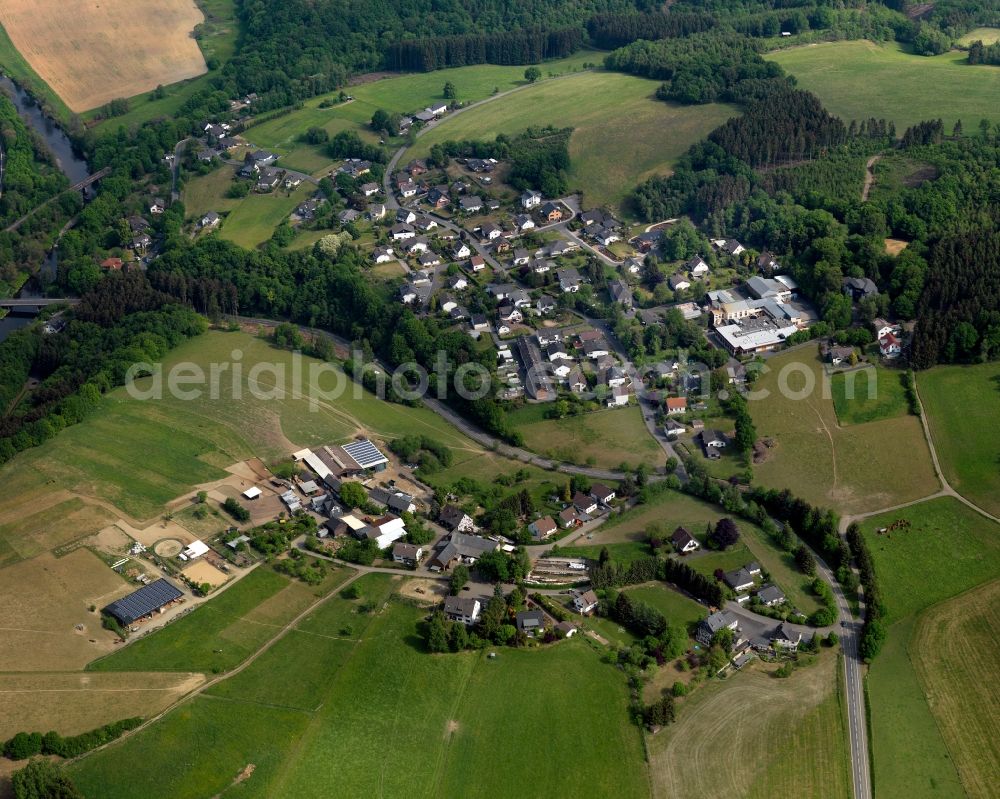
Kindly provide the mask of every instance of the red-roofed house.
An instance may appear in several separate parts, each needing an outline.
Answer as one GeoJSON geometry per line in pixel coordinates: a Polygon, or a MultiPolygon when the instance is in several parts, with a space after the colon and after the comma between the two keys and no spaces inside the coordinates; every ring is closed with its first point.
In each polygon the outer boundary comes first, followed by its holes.
{"type": "Polygon", "coordinates": [[[893,333],[889,332],[879,340],[879,347],[882,356],[886,358],[895,358],[899,356],[901,352],[901,345],[899,340],[893,333]]]}
{"type": "Polygon", "coordinates": [[[110,257],[99,263],[102,268],[114,270],[121,270],[123,266],[123,262],[121,258],[114,257],[110,257]]]}
{"type": "Polygon", "coordinates": [[[687,412],[687,399],[684,397],[669,397],[664,400],[664,405],[667,415],[681,415],[687,412]]]}

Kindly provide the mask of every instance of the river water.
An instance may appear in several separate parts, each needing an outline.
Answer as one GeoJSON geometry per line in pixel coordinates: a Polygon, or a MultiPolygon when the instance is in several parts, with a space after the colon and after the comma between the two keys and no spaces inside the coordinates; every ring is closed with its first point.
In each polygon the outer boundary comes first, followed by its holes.
{"type": "MultiPolygon", "coordinates": [[[[87,163],[75,153],[71,141],[61,128],[45,115],[42,110],[30,95],[5,75],[0,74],[0,89],[11,99],[23,121],[42,139],[54,157],[58,166],[73,185],[86,179],[90,173],[87,163]]],[[[33,321],[32,317],[9,315],[0,320],[0,341],[4,340],[12,331],[25,326],[33,321]]],[[[57,250],[52,250],[46,259],[41,270],[43,278],[49,281],[54,280],[57,261],[57,250]]],[[[23,297],[40,296],[34,277],[17,296],[23,297]]]]}

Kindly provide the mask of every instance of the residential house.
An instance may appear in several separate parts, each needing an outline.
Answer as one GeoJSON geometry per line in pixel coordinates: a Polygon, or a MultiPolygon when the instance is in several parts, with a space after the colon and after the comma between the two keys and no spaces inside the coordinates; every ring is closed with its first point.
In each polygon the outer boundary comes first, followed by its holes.
{"type": "Polygon", "coordinates": [[[584,615],[589,615],[597,608],[598,600],[596,595],[592,589],[585,591],[578,591],[574,593],[573,606],[576,611],[584,615]]]}
{"type": "Polygon", "coordinates": [[[875,296],[879,293],[876,285],[870,278],[844,277],[842,283],[843,293],[856,302],[870,296],[875,296]]]}
{"type": "Polygon", "coordinates": [[[700,256],[696,255],[685,263],[684,269],[692,278],[700,280],[705,278],[709,273],[709,266],[700,256]]]}
{"type": "Polygon", "coordinates": [[[872,323],[876,341],[891,333],[898,336],[901,332],[901,328],[897,325],[893,324],[882,318],[876,318],[872,323]]]}
{"type": "Polygon", "coordinates": [[[538,313],[545,315],[545,314],[549,314],[555,311],[557,307],[556,301],[548,295],[544,295],[537,301],[536,306],[538,313]]]}
{"type": "Polygon", "coordinates": [[[830,343],[824,348],[825,360],[829,363],[834,366],[840,365],[844,363],[849,363],[851,358],[854,354],[854,348],[850,346],[841,346],[830,343]]]}
{"type": "Polygon", "coordinates": [[[460,291],[466,289],[468,286],[468,281],[464,274],[459,273],[449,278],[447,284],[449,288],[456,291],[460,291]]]}
{"type": "Polygon", "coordinates": [[[611,355],[608,346],[604,338],[586,341],[583,346],[583,351],[587,358],[596,359],[611,355]]]}
{"type": "Polygon", "coordinates": [[[441,265],[442,261],[440,256],[436,253],[430,250],[429,250],[420,255],[418,262],[421,268],[432,268],[441,265]]]}
{"type": "Polygon", "coordinates": [[[802,634],[793,630],[786,622],[778,625],[770,635],[771,643],[774,648],[787,651],[795,651],[802,640],[802,634]]]}
{"type": "Polygon", "coordinates": [[[709,646],[717,632],[723,629],[729,629],[737,632],[739,625],[739,620],[732,612],[715,612],[699,623],[695,637],[698,642],[705,646],[709,646]]]}
{"type": "Polygon", "coordinates": [[[444,542],[442,547],[428,560],[427,567],[433,571],[441,571],[448,570],[455,562],[471,565],[486,553],[497,550],[500,546],[498,542],[478,536],[455,532],[444,542]]]}
{"type": "Polygon", "coordinates": [[[622,265],[625,272],[630,275],[639,275],[642,269],[643,263],[640,259],[632,256],[626,258],[622,265]]]}
{"type": "Polygon", "coordinates": [[[530,190],[523,193],[520,198],[520,203],[523,209],[529,210],[540,205],[542,201],[542,195],[539,191],[530,190]]]}
{"type": "Polygon", "coordinates": [[[480,255],[473,255],[470,260],[470,268],[475,272],[485,270],[486,264],[484,257],[480,255]]]}
{"type": "Polygon", "coordinates": [[[415,228],[426,233],[438,227],[438,223],[433,219],[429,217],[420,217],[413,223],[415,228]]]}
{"type": "Polygon", "coordinates": [[[534,220],[528,214],[519,214],[514,219],[514,224],[517,231],[522,232],[533,229],[536,227],[534,220]]]}
{"type": "Polygon", "coordinates": [[[390,230],[390,235],[393,240],[398,241],[406,240],[417,236],[414,230],[410,225],[401,223],[393,226],[390,230]]]}
{"type": "Polygon", "coordinates": [[[675,273],[668,278],[668,284],[671,290],[676,292],[680,291],[684,291],[690,288],[691,284],[681,273],[675,273]]]}
{"type": "Polygon", "coordinates": [[[609,291],[612,301],[621,305],[627,310],[632,308],[633,304],[633,296],[631,288],[623,281],[618,278],[609,282],[609,291]]]}
{"type": "Polygon", "coordinates": [[[134,236],[130,244],[130,248],[138,252],[145,252],[152,244],[152,238],[147,234],[143,233],[136,236],[134,236]]]}
{"type": "Polygon", "coordinates": [[[759,256],[756,262],[757,267],[763,274],[772,274],[781,270],[781,266],[772,253],[765,249],[759,256]]]}
{"type": "Polygon", "coordinates": [[[754,584],[753,576],[744,567],[736,570],[725,572],[723,576],[723,581],[736,592],[742,592],[753,588],[754,584]]]}
{"type": "Polygon", "coordinates": [[[398,191],[402,198],[407,199],[414,197],[419,192],[419,186],[410,179],[399,184],[398,191]]]}
{"type": "Polygon", "coordinates": [[[891,331],[879,339],[879,347],[882,357],[889,359],[897,358],[901,353],[901,342],[891,331]]]}
{"type": "Polygon", "coordinates": [[[280,185],[284,173],[279,169],[272,167],[261,167],[258,173],[255,187],[255,191],[264,193],[272,191],[280,185]]]}
{"type": "Polygon", "coordinates": [[[166,202],[161,198],[155,198],[150,202],[149,209],[150,214],[161,214],[165,212],[166,208],[166,202]]]}
{"type": "Polygon", "coordinates": [[[394,542],[406,535],[405,524],[401,518],[393,514],[388,514],[370,521],[364,529],[364,538],[375,541],[379,549],[384,549],[394,542]]]}
{"type": "Polygon", "coordinates": [[[199,221],[199,227],[202,229],[210,229],[219,225],[221,221],[219,214],[213,211],[210,211],[203,216],[199,221]]]}
{"type": "Polygon", "coordinates": [[[439,511],[438,520],[446,529],[454,532],[465,533],[474,532],[475,526],[472,517],[467,514],[458,507],[450,504],[445,506],[439,511]]]}
{"type": "Polygon", "coordinates": [[[464,196],[459,199],[459,207],[462,212],[472,214],[480,212],[483,208],[483,204],[481,198],[475,195],[467,195],[469,196],[464,196]]]}
{"type": "Polygon", "coordinates": [[[565,293],[575,293],[579,291],[581,281],[579,273],[575,268],[564,268],[557,270],[556,274],[561,291],[565,293]]]}
{"type": "Polygon", "coordinates": [[[685,433],[686,429],[684,425],[673,419],[667,419],[664,425],[664,434],[671,439],[675,439],[685,433]]]}
{"type": "Polygon", "coordinates": [[[681,526],[678,526],[671,537],[671,542],[678,553],[683,554],[688,554],[697,550],[700,548],[700,544],[691,533],[681,526]]]}
{"type": "Polygon", "coordinates": [[[602,504],[607,506],[616,498],[616,490],[601,483],[593,483],[590,493],[590,496],[602,504]]]}
{"type": "Polygon", "coordinates": [[[342,225],[350,224],[356,221],[361,217],[361,213],[357,210],[352,208],[346,208],[338,214],[338,220],[342,225]]]}
{"type": "Polygon", "coordinates": [[[558,515],[560,525],[565,528],[569,528],[578,524],[580,520],[576,511],[572,505],[569,505],[562,511],[558,515]]]}
{"type": "Polygon", "coordinates": [[[392,552],[392,558],[394,562],[401,563],[408,566],[415,567],[418,565],[423,556],[423,548],[420,546],[402,542],[398,542],[394,544],[392,552]]]}
{"type": "Polygon", "coordinates": [[[371,221],[380,221],[387,215],[387,210],[386,205],[379,203],[369,206],[367,213],[367,218],[371,221]]]}
{"type": "Polygon", "coordinates": [[[405,208],[401,208],[397,210],[395,221],[399,224],[406,225],[411,225],[417,220],[417,214],[410,209],[405,208]]]}
{"type": "Polygon", "coordinates": [[[531,261],[531,256],[527,250],[523,249],[515,249],[512,262],[514,266],[526,265],[531,261]]]}
{"type": "Polygon", "coordinates": [[[562,219],[564,214],[563,207],[559,204],[550,201],[541,206],[539,210],[540,215],[550,223],[558,222],[562,219]]]}
{"type": "Polygon", "coordinates": [[[667,416],[676,415],[684,415],[687,411],[687,397],[667,397],[664,401],[664,405],[667,416]]]}
{"type": "Polygon", "coordinates": [[[717,459],[721,457],[720,450],[726,447],[728,442],[725,435],[720,431],[716,429],[705,429],[699,435],[706,457],[713,459],[717,459]]]}
{"type": "Polygon", "coordinates": [[[461,242],[457,248],[452,251],[452,256],[455,261],[463,260],[469,257],[472,252],[468,245],[463,242],[461,242]]]}
{"type": "Polygon", "coordinates": [[[622,386],[614,386],[611,390],[607,397],[606,406],[609,408],[623,407],[628,405],[630,397],[629,388],[622,386]]]}
{"type": "Polygon", "coordinates": [[[482,314],[473,314],[470,319],[470,325],[473,331],[489,331],[489,323],[487,317],[482,314]]]}
{"type": "Polygon", "coordinates": [[[572,503],[574,508],[580,513],[589,515],[595,513],[598,509],[598,503],[590,496],[578,492],[573,496],[572,503]]]}
{"type": "Polygon", "coordinates": [[[444,608],[444,615],[450,621],[472,626],[478,621],[482,607],[480,600],[471,597],[451,596],[445,599],[444,608]]]}
{"type": "Polygon", "coordinates": [[[533,538],[537,540],[544,540],[556,532],[558,528],[556,523],[551,516],[545,516],[531,523],[528,528],[533,538]]]}
{"type": "Polygon", "coordinates": [[[104,260],[99,264],[102,268],[110,270],[121,270],[123,266],[123,260],[120,258],[114,257],[110,257],[104,260]]]}
{"type": "Polygon", "coordinates": [[[591,234],[598,243],[604,246],[608,246],[621,238],[617,232],[612,228],[608,227],[599,227],[591,233],[591,234]]]}
{"type": "Polygon", "coordinates": [[[758,600],[764,605],[768,607],[773,607],[781,604],[786,601],[786,597],[779,587],[772,585],[765,585],[757,593],[758,600]]]}
{"type": "Polygon", "coordinates": [[[493,241],[499,238],[503,235],[503,229],[494,223],[492,222],[487,222],[477,228],[479,230],[480,238],[490,241],[493,241]]]}
{"type": "Polygon", "coordinates": [[[429,248],[428,240],[423,237],[416,237],[404,244],[404,248],[409,256],[415,256],[419,253],[427,252],[429,248]]]}
{"type": "Polygon", "coordinates": [[[378,183],[372,182],[361,184],[359,191],[367,198],[378,194],[381,189],[378,183]]]}
{"type": "Polygon", "coordinates": [[[575,393],[581,393],[587,389],[587,382],[583,375],[582,371],[578,367],[574,367],[566,376],[566,383],[569,390],[575,393]]]}
{"type": "Polygon", "coordinates": [[[523,320],[523,315],[519,309],[512,304],[504,303],[499,306],[497,311],[498,319],[509,324],[520,324],[523,320]]]}
{"type": "Polygon", "coordinates": [[[545,625],[545,617],[544,613],[538,610],[526,610],[517,612],[515,616],[515,625],[518,630],[532,636],[543,629],[545,625]]]}
{"type": "Polygon", "coordinates": [[[373,260],[376,264],[389,262],[395,259],[394,249],[390,246],[380,246],[375,249],[373,253],[373,260]]]}

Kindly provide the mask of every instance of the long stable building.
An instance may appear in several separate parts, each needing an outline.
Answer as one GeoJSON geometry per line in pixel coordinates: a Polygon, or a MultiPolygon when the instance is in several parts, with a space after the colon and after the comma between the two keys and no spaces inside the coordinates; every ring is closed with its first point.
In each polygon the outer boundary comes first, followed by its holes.
{"type": "Polygon", "coordinates": [[[124,626],[128,626],[161,610],[184,596],[182,591],[167,579],[161,578],[106,606],[102,611],[115,618],[124,626]]]}

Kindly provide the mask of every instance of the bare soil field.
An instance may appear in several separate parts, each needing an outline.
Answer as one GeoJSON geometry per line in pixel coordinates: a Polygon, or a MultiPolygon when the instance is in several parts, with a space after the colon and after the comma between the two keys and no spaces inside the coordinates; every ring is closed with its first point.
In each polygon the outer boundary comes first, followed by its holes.
{"type": "Polygon", "coordinates": [[[138,716],[149,717],[163,710],[204,681],[204,675],[193,673],[48,673],[41,673],[0,675],[0,739],[6,739],[21,731],[56,731],[63,735],[75,735],[118,720],[138,716]]]}
{"type": "Polygon", "coordinates": [[[115,98],[128,97],[165,85],[203,74],[207,69],[202,53],[191,33],[205,19],[193,0],[162,0],[139,3],[127,0],[5,0],[0,6],[0,23],[22,56],[72,111],[78,113],[100,106],[115,98]]]}
{"type": "Polygon", "coordinates": [[[89,550],[79,549],[61,558],[47,553],[5,568],[0,573],[4,600],[0,605],[0,671],[44,671],[81,669],[91,660],[113,650],[114,635],[101,627],[99,613],[88,610],[92,604],[98,609],[134,589],[89,550]]]}
{"type": "Polygon", "coordinates": [[[224,583],[230,579],[229,576],[224,573],[207,560],[199,560],[187,567],[181,573],[182,575],[196,584],[208,583],[214,588],[224,583]]]}

